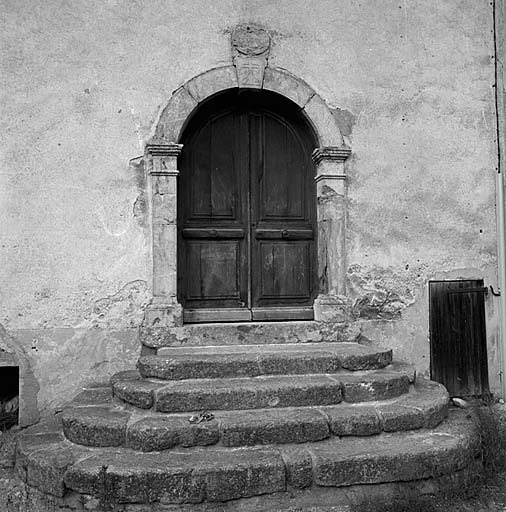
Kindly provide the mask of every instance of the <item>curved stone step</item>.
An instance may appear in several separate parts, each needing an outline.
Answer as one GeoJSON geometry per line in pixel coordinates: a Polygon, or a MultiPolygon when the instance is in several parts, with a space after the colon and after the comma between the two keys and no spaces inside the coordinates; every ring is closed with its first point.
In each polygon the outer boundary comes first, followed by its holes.
{"type": "Polygon", "coordinates": [[[308,343],[304,344],[286,344],[233,346],[168,348],[159,350],[157,355],[141,356],[137,365],[142,376],[170,380],[205,378],[253,377],[261,375],[282,375],[332,373],[344,369],[352,371],[378,369],[383,368],[392,362],[392,351],[387,349],[377,349],[356,343],[308,343]]]}
{"type": "Polygon", "coordinates": [[[78,461],[62,457],[63,445],[54,447],[55,457],[46,449],[43,460],[37,456],[37,450],[26,454],[22,444],[20,451],[24,458],[22,466],[28,470],[25,477],[31,485],[43,485],[34,475],[41,476],[40,465],[50,468],[59,462],[58,471],[46,472],[43,479],[47,489],[60,489],[60,484],[79,493],[97,496],[104,490],[109,490],[111,499],[119,503],[155,503],[161,500],[166,504],[221,502],[259,495],[285,492],[290,489],[305,489],[309,493],[314,492],[320,487],[342,487],[400,481],[404,482],[432,478],[457,472],[472,464],[479,448],[478,436],[471,419],[467,419],[464,411],[452,411],[451,418],[435,430],[381,434],[380,443],[376,436],[359,438],[332,438],[316,443],[259,448],[237,448],[209,447],[157,453],[140,453],[134,450],[105,448],[84,452],[78,461]]]}
{"type": "Polygon", "coordinates": [[[338,404],[343,400],[350,403],[394,398],[409,391],[410,372],[402,371],[375,370],[354,372],[342,371],[331,375],[325,374],[313,374],[290,376],[269,376],[217,379],[190,379],[178,381],[163,381],[129,378],[114,379],[112,384],[114,396],[125,402],[142,409],[153,408],[157,411],[170,413],[209,410],[256,409],[260,408],[309,406],[338,404]]]}
{"type": "Polygon", "coordinates": [[[189,423],[190,414],[162,414],[146,413],[142,415],[133,410],[126,411],[113,406],[105,407],[99,403],[96,407],[88,406],[69,408],[62,415],[63,430],[67,439],[78,444],[97,447],[126,445],[131,448],[143,451],[156,451],[169,449],[178,446],[201,446],[217,444],[230,447],[270,444],[302,443],[319,441],[331,436],[366,436],[386,432],[402,431],[437,426],[447,415],[448,394],[442,385],[420,378],[408,393],[394,400],[350,405],[342,404],[330,406],[247,410],[216,411],[214,420],[197,424],[189,423]]]}

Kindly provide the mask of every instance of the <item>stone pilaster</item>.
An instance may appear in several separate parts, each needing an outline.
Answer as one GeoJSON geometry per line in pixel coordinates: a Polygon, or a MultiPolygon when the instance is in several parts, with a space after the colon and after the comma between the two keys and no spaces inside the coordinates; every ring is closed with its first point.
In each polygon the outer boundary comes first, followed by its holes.
{"type": "Polygon", "coordinates": [[[345,183],[346,177],[344,163],[351,153],[350,149],[346,147],[331,147],[327,146],[315,149],[312,156],[316,166],[317,212],[318,234],[318,267],[319,293],[314,305],[316,321],[338,322],[346,320],[348,306],[346,296],[345,229],[346,208],[345,191],[345,183]]]}
{"type": "Polygon", "coordinates": [[[151,303],[146,310],[144,325],[148,327],[167,327],[182,324],[182,307],[177,301],[177,177],[179,173],[177,166],[177,159],[182,149],[182,144],[147,144],[146,149],[146,158],[148,162],[148,174],[152,223],[152,252],[153,298],[151,303]]]}

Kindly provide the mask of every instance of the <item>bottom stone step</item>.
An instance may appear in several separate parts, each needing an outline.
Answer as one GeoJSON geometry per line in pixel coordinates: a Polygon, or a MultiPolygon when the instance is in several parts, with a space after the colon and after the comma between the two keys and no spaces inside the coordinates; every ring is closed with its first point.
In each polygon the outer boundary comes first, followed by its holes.
{"type": "Polygon", "coordinates": [[[207,447],[156,453],[140,453],[130,449],[92,448],[76,447],[57,434],[23,435],[19,443],[18,466],[20,474],[28,484],[38,488],[44,492],[62,496],[70,490],[81,494],[101,497],[105,494],[112,503],[134,503],[195,504],[205,502],[223,502],[267,494],[285,493],[288,489],[301,490],[310,493],[324,487],[342,487],[404,481],[415,481],[453,474],[473,464],[479,445],[478,435],[472,419],[466,411],[452,410],[449,418],[436,429],[386,434],[364,438],[333,438],[318,442],[293,445],[240,448],[207,447]]]}

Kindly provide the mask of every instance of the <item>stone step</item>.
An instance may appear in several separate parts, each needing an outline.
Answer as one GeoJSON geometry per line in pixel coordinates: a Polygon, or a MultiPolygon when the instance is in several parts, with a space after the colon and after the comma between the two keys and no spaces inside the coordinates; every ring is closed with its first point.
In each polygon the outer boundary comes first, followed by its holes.
{"type": "MultiPolygon", "coordinates": [[[[143,453],[125,448],[83,448],[63,440],[61,434],[27,429],[19,439],[17,466],[19,474],[25,482],[47,494],[62,496],[70,491],[94,497],[99,500],[107,496],[108,503],[128,503],[145,504],[154,507],[163,502],[163,506],[204,503],[224,506],[223,502],[270,494],[280,496],[284,493],[304,491],[306,496],[317,493],[320,488],[344,487],[400,481],[407,482],[433,478],[458,472],[472,465],[479,447],[479,437],[475,426],[465,410],[452,410],[448,419],[435,429],[410,432],[383,433],[379,436],[363,437],[332,438],[312,443],[247,448],[201,447],[150,453],[143,453]]],[[[228,510],[242,510],[240,501],[235,501],[228,510]]]]}
{"type": "Polygon", "coordinates": [[[284,321],[282,322],[252,322],[230,323],[188,324],[178,327],[141,327],[140,332],[140,340],[144,346],[153,348],[186,346],[254,345],[317,342],[356,342],[360,336],[359,327],[355,325],[329,323],[314,321],[284,321]]]}
{"type": "Polygon", "coordinates": [[[173,381],[165,381],[124,377],[114,379],[112,384],[114,396],[122,401],[142,409],[153,409],[159,412],[171,413],[210,410],[256,409],[263,408],[332,405],[344,401],[350,403],[391,399],[408,392],[410,381],[410,372],[393,370],[351,371],[342,370],[333,374],[284,375],[217,379],[192,379],[173,381]]]}
{"type": "Polygon", "coordinates": [[[392,362],[392,351],[388,349],[379,349],[355,343],[323,343],[255,345],[245,346],[189,347],[179,348],[164,348],[159,350],[157,355],[147,355],[140,358],[137,365],[142,376],[170,380],[204,378],[253,377],[261,375],[328,374],[344,369],[352,371],[376,369],[384,368],[392,362]]]}
{"type": "Polygon", "coordinates": [[[446,417],[449,396],[442,385],[423,379],[419,379],[410,392],[394,400],[350,405],[342,404],[332,406],[225,411],[216,411],[214,420],[197,424],[188,423],[190,415],[141,413],[111,404],[106,406],[99,399],[96,406],[89,405],[67,409],[62,416],[63,430],[67,439],[77,444],[100,447],[111,446],[125,446],[146,452],[164,450],[179,446],[187,447],[220,444],[227,447],[312,442],[323,440],[331,436],[365,436],[388,432],[435,427],[446,417]]]}

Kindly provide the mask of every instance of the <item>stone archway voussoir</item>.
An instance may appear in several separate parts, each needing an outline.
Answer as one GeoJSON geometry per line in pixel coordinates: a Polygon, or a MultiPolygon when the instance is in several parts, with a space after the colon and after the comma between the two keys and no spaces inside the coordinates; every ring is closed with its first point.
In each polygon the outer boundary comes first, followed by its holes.
{"type": "Polygon", "coordinates": [[[238,87],[237,75],[235,66],[230,65],[209,70],[189,80],[184,86],[193,98],[199,103],[217,93],[229,89],[238,87]]]}
{"type": "Polygon", "coordinates": [[[263,85],[263,89],[277,93],[289,99],[295,103],[301,108],[304,108],[310,99],[315,95],[315,91],[307,84],[290,73],[284,70],[267,66],[265,70],[263,85]]]}
{"type": "Polygon", "coordinates": [[[324,101],[319,95],[315,94],[304,107],[303,111],[306,115],[309,121],[313,126],[318,137],[320,147],[340,147],[344,145],[343,139],[336,121],[330,110],[324,101]]]}
{"type": "Polygon", "coordinates": [[[175,91],[171,97],[166,107],[163,111],[158,122],[154,138],[150,143],[160,144],[161,143],[173,143],[178,141],[183,128],[187,120],[198,104],[189,92],[182,86],[175,91]]]}

